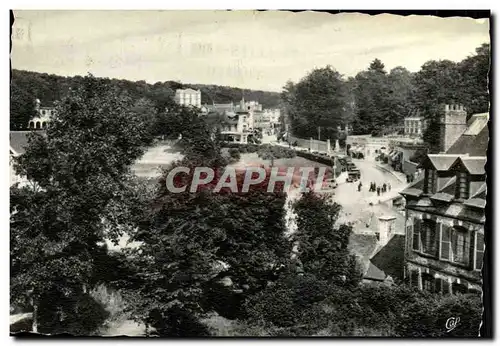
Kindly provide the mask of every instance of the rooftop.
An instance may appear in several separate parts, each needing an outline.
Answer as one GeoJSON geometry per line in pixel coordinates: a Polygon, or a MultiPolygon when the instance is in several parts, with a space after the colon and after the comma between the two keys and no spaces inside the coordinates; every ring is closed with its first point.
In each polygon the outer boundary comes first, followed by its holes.
{"type": "Polygon", "coordinates": [[[447,151],[448,154],[468,154],[472,156],[486,156],[488,147],[489,137],[488,123],[489,117],[489,113],[480,113],[472,116],[469,120],[467,129],[447,151]]]}

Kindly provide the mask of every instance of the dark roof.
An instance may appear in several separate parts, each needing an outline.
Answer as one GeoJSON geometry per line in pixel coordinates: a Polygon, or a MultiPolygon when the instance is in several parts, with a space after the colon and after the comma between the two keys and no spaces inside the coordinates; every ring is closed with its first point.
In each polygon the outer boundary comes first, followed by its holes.
{"type": "Polygon", "coordinates": [[[488,147],[489,137],[489,132],[487,122],[483,125],[484,127],[476,134],[465,134],[468,133],[476,133],[477,129],[472,129],[472,127],[470,132],[467,131],[459,137],[455,143],[447,150],[447,154],[468,154],[472,156],[486,156],[487,151],[488,147]]]}
{"type": "Polygon", "coordinates": [[[376,255],[372,257],[371,262],[378,269],[386,274],[390,276],[394,279],[403,280],[404,276],[404,261],[405,239],[405,235],[395,234],[391,239],[384,247],[380,249],[376,255]]]}
{"type": "Polygon", "coordinates": [[[10,147],[15,151],[14,155],[20,155],[24,153],[25,152],[25,148],[28,144],[28,135],[31,131],[11,131],[10,134],[10,147]]]}

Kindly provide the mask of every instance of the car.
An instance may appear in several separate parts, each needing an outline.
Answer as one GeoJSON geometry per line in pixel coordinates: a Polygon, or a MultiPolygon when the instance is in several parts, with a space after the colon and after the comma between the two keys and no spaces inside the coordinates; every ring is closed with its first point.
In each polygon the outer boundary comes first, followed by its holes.
{"type": "Polygon", "coordinates": [[[327,179],[325,182],[327,186],[327,188],[335,189],[337,186],[337,184],[336,179],[332,178],[333,179],[327,179]]]}

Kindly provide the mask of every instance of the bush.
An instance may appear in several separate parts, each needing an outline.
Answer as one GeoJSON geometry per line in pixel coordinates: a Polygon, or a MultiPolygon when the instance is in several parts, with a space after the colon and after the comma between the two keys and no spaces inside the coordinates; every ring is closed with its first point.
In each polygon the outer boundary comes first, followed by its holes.
{"type": "Polygon", "coordinates": [[[232,159],[236,161],[240,160],[241,154],[240,156],[240,151],[236,148],[230,148],[229,150],[229,154],[232,159]]]}
{"type": "Polygon", "coordinates": [[[38,308],[39,332],[45,334],[55,334],[68,333],[72,335],[90,336],[98,334],[98,332],[103,326],[109,315],[102,303],[96,301],[90,294],[82,294],[76,297],[72,296],[67,297],[61,293],[54,293],[42,300],[38,308]]]}
{"type": "Polygon", "coordinates": [[[195,316],[189,312],[179,307],[174,307],[162,313],[160,310],[152,310],[149,316],[148,322],[155,330],[152,334],[162,337],[205,337],[211,335],[209,327],[204,324],[195,316]]]}
{"type": "Polygon", "coordinates": [[[443,296],[434,294],[422,293],[422,295],[411,304],[406,304],[396,326],[396,332],[398,336],[407,337],[478,337],[479,330],[482,316],[482,302],[479,294],[460,294],[443,296]],[[447,320],[451,318],[460,319],[455,329],[448,331],[446,327],[447,320]]]}

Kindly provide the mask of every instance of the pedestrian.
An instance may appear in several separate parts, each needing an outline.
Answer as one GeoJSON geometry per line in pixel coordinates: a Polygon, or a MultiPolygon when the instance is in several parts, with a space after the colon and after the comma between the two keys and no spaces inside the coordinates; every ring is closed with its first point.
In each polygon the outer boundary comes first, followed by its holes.
{"type": "Polygon", "coordinates": [[[388,191],[391,191],[391,185],[389,182],[387,186],[388,187],[388,191]]]}
{"type": "Polygon", "coordinates": [[[377,195],[380,196],[380,187],[381,186],[377,187],[377,195]]]}
{"type": "Polygon", "coordinates": [[[361,190],[362,185],[361,180],[358,185],[358,192],[362,191],[361,190]]]}
{"type": "Polygon", "coordinates": [[[382,188],[382,192],[385,193],[387,191],[387,187],[386,183],[384,183],[382,188]]]}

